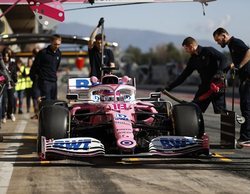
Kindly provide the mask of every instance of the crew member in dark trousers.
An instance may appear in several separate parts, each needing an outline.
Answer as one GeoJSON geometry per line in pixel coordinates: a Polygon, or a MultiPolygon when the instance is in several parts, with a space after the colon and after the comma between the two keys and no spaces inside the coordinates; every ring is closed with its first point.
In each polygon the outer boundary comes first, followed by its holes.
{"type": "Polygon", "coordinates": [[[62,40],[60,35],[54,34],[51,39],[51,43],[48,47],[41,50],[40,50],[36,56],[33,64],[30,71],[32,81],[34,81],[36,76],[37,74],[38,76],[38,86],[40,90],[41,94],[41,97],[45,97],[46,100],[56,100],[57,98],[57,71],[60,64],[61,58],[61,51],[59,50],[62,40]]]}
{"type": "MultiPolygon", "coordinates": [[[[32,87],[31,91],[33,103],[34,108],[34,112],[35,114],[29,118],[33,119],[38,119],[39,106],[40,96],[40,90],[38,86],[38,75],[35,74],[31,75],[30,73],[29,77],[32,78],[32,87]]],[[[32,60],[32,65],[33,65],[34,59],[37,54],[38,54],[39,50],[39,48],[34,48],[32,51],[33,57],[29,59],[29,63],[30,62],[31,62],[30,60],[32,60]]]]}
{"type": "Polygon", "coordinates": [[[193,100],[193,102],[197,104],[200,108],[202,112],[205,112],[211,102],[212,102],[214,111],[217,114],[222,113],[226,108],[225,95],[225,91],[214,93],[210,96],[204,100],[200,100],[200,97],[210,90],[211,86],[211,82],[217,77],[222,75],[223,70],[226,66],[226,57],[219,51],[212,47],[204,47],[199,45],[195,39],[191,37],[186,37],[183,42],[182,45],[186,52],[190,54],[191,56],[188,61],[186,67],[181,74],[176,80],[168,85],[165,89],[168,91],[183,83],[195,70],[198,71],[201,81],[201,82],[193,100]]]}
{"type": "Polygon", "coordinates": [[[240,132],[240,137],[238,140],[238,144],[241,144],[242,142],[250,144],[250,50],[248,46],[241,40],[232,36],[223,28],[219,28],[214,31],[213,36],[215,41],[223,48],[226,46],[229,48],[232,60],[233,63],[228,66],[229,68],[227,69],[231,69],[235,68],[238,70],[238,74],[240,82],[239,90],[240,98],[240,107],[242,115],[245,119],[245,122],[241,125],[240,132]]]}
{"type": "Polygon", "coordinates": [[[88,49],[90,64],[90,77],[93,76],[97,77],[99,80],[101,77],[101,69],[102,65],[108,66],[111,67],[115,67],[114,58],[114,56],[112,50],[109,49],[104,46],[103,56],[104,58],[103,60],[104,64],[101,64],[102,60],[102,44],[106,45],[105,44],[105,36],[104,34],[103,37],[101,33],[97,34],[104,22],[104,18],[100,18],[100,19],[97,26],[95,28],[91,34],[90,39],[88,45],[88,49]],[[104,40],[102,40],[102,36],[103,38],[104,40]]]}
{"type": "Polygon", "coordinates": [[[32,92],[32,87],[33,83],[30,77],[30,70],[33,63],[32,57],[31,59],[30,56],[27,60],[27,66],[25,68],[25,76],[26,74],[25,81],[25,87],[26,103],[27,113],[31,112],[30,111],[31,104],[32,92]]]}
{"type": "Polygon", "coordinates": [[[7,47],[3,49],[2,54],[3,60],[6,67],[6,69],[9,73],[13,82],[7,83],[7,85],[6,85],[3,93],[2,106],[2,122],[5,123],[6,123],[6,114],[5,116],[6,110],[6,106],[7,108],[7,118],[12,120],[13,122],[17,120],[16,119],[14,113],[14,104],[15,99],[14,95],[15,89],[15,84],[17,81],[17,67],[16,62],[13,57],[12,54],[13,53],[11,49],[8,47],[7,47]]]}

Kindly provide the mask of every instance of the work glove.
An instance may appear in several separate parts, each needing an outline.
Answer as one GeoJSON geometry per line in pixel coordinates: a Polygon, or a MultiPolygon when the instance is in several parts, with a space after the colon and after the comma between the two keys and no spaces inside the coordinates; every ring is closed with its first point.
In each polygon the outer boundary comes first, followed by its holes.
{"type": "Polygon", "coordinates": [[[211,83],[210,86],[210,90],[211,90],[216,93],[217,93],[221,90],[220,89],[215,83],[211,83]]]}
{"type": "Polygon", "coordinates": [[[104,24],[104,18],[103,17],[101,18],[100,19],[97,26],[98,28],[104,24]]]}

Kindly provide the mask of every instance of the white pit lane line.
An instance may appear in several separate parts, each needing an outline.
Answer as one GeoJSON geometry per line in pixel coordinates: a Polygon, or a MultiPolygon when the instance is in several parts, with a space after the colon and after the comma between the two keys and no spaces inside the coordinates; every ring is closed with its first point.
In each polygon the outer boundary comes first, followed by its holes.
{"type": "MultiPolygon", "coordinates": [[[[7,160],[8,161],[1,161],[0,164],[0,193],[3,194],[7,193],[13,170],[13,163],[15,163],[15,161],[11,162],[7,160]]],[[[1,158],[6,158],[10,157],[13,159],[17,158],[18,148],[23,144],[11,143],[6,143],[5,145],[6,147],[1,156],[0,157],[1,158]],[[12,154],[10,155],[9,151],[10,151],[8,148],[14,146],[16,147],[15,150],[10,150],[12,154]],[[14,152],[12,152],[13,151],[15,151],[16,154],[13,154],[14,152]]],[[[28,122],[24,120],[20,120],[17,124],[15,129],[13,132],[13,134],[18,133],[24,133],[27,123],[28,122]]],[[[21,139],[22,137],[23,136],[19,136],[15,139],[21,139]]]]}

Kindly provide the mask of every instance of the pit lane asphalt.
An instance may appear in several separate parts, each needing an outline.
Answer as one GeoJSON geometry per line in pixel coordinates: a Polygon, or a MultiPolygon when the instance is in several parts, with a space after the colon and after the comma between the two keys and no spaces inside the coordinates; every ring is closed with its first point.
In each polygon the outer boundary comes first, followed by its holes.
{"type": "MultiPolygon", "coordinates": [[[[250,187],[250,153],[249,149],[212,149],[211,151],[214,155],[210,158],[203,157],[197,158],[170,158],[166,159],[144,158],[129,158],[121,160],[109,159],[95,159],[89,162],[69,160],[49,161],[39,161],[36,154],[36,143],[37,121],[29,119],[32,114],[26,113],[22,115],[16,115],[17,119],[15,123],[7,119],[7,124],[2,124],[1,134],[3,135],[4,139],[0,146],[0,193],[15,193],[19,194],[26,193],[110,193],[196,193],[241,193],[245,194],[249,193],[250,187]]],[[[206,129],[212,143],[217,143],[219,140],[219,116],[212,113],[211,106],[205,114],[204,114],[206,129]]],[[[185,93],[173,93],[173,94],[186,100],[190,100],[193,96],[185,93]]],[[[143,90],[141,89],[137,91],[137,96],[146,96],[153,90],[143,90]]],[[[236,103],[236,111],[240,107],[236,103]]],[[[239,126],[237,126],[237,131],[239,130],[239,126]]]]}

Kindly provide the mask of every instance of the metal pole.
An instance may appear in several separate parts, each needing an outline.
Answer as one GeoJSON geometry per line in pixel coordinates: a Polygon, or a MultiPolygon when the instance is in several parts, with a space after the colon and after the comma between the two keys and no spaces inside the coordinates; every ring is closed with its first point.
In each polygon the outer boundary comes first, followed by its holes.
{"type": "Polygon", "coordinates": [[[235,91],[235,68],[233,68],[232,73],[232,82],[233,80],[232,89],[232,111],[234,111],[234,99],[235,95],[234,97],[235,93],[234,95],[235,91]]]}
{"type": "Polygon", "coordinates": [[[101,48],[101,77],[105,76],[104,75],[104,72],[102,68],[104,67],[104,21],[101,26],[102,41],[101,48]]]}

